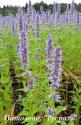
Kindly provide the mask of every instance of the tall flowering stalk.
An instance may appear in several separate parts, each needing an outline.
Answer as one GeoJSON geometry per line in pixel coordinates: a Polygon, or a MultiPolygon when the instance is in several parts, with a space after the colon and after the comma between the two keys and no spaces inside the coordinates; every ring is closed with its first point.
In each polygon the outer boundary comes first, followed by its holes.
{"type": "Polygon", "coordinates": [[[61,8],[61,4],[58,4],[57,7],[57,25],[60,26],[60,20],[61,8]]]}
{"type": "Polygon", "coordinates": [[[74,14],[75,10],[75,5],[74,0],[73,0],[71,5],[70,6],[70,24],[73,25],[74,24],[73,19],[74,14]]]}
{"type": "Polygon", "coordinates": [[[22,68],[25,69],[27,69],[29,67],[28,63],[29,65],[28,60],[29,62],[29,58],[28,54],[29,56],[28,51],[28,42],[26,38],[25,30],[23,18],[23,12],[21,8],[19,8],[19,28],[20,34],[19,32],[20,43],[21,44],[17,45],[17,49],[18,55],[20,59],[21,65],[22,63],[22,68]]]}
{"type": "Polygon", "coordinates": [[[73,0],[71,6],[71,12],[73,13],[75,9],[75,5],[74,0],[73,0]]]}
{"type": "Polygon", "coordinates": [[[32,18],[32,5],[31,0],[29,0],[28,11],[28,20],[29,28],[31,26],[32,18]]]}
{"type": "Polygon", "coordinates": [[[54,51],[54,55],[52,61],[52,67],[49,79],[50,80],[52,84],[50,85],[52,89],[56,89],[55,90],[59,89],[60,85],[60,79],[62,70],[61,65],[62,55],[62,51],[60,46],[59,46],[57,47],[56,47],[54,51]]]}
{"type": "Polygon", "coordinates": [[[55,14],[57,9],[56,8],[56,3],[54,1],[53,6],[53,16],[55,19],[55,14]]]}
{"type": "Polygon", "coordinates": [[[53,44],[52,41],[49,35],[48,38],[46,48],[46,54],[48,65],[48,67],[50,71],[49,72],[49,78],[48,79],[50,80],[52,89],[56,89],[55,90],[59,88],[60,84],[60,78],[62,70],[61,65],[62,55],[62,51],[60,46],[56,47],[54,51],[54,55],[53,52],[53,46],[52,48],[53,44]]]}
{"type": "Polygon", "coordinates": [[[29,66],[29,62],[28,64],[29,60],[29,58],[28,54],[29,56],[28,51],[28,41],[26,40],[26,36],[24,31],[23,30],[20,34],[20,38],[21,42],[17,47],[18,54],[21,62],[22,66],[23,69],[27,69],[29,66]]]}
{"type": "Polygon", "coordinates": [[[22,31],[23,29],[23,12],[21,8],[18,8],[19,18],[19,30],[22,31]]]}
{"type": "Polygon", "coordinates": [[[76,20],[77,26],[79,24],[80,20],[80,14],[81,13],[77,12],[77,22],[76,20]]]}
{"type": "Polygon", "coordinates": [[[36,17],[36,11],[33,7],[32,10],[32,32],[35,36],[35,29],[36,17]]]}
{"type": "Polygon", "coordinates": [[[67,6],[65,14],[65,23],[68,24],[68,23],[69,19],[68,21],[69,16],[69,12],[70,8],[69,9],[69,4],[67,4],[67,6]]]}
{"type": "MultiPolygon", "coordinates": [[[[50,35],[49,35],[47,40],[46,43],[46,55],[47,61],[49,65],[48,66],[52,63],[53,51],[53,42],[50,35]]],[[[49,66],[49,68],[50,68],[50,67],[49,66]]]]}
{"type": "Polygon", "coordinates": [[[49,14],[47,10],[46,15],[46,23],[48,26],[49,20],[49,14]]]}
{"type": "Polygon", "coordinates": [[[12,21],[12,27],[13,35],[17,34],[16,33],[16,24],[14,18],[12,21]]]}
{"type": "Polygon", "coordinates": [[[36,15],[36,11],[33,7],[32,9],[32,24],[35,25],[36,15]]]}
{"type": "Polygon", "coordinates": [[[37,13],[36,20],[36,37],[39,37],[40,35],[40,22],[39,17],[39,13],[37,13]]]}
{"type": "MultiPolygon", "coordinates": [[[[53,91],[54,90],[55,93],[51,93],[49,94],[49,98],[53,100],[55,102],[60,99],[60,96],[58,94],[58,90],[60,86],[60,81],[62,69],[61,67],[62,53],[61,47],[59,46],[54,49],[54,53],[53,50],[52,41],[50,36],[48,36],[48,39],[46,43],[46,54],[48,65],[48,67],[49,71],[48,69],[49,73],[48,80],[51,82],[50,87],[53,91]]],[[[55,111],[56,110],[50,107],[48,107],[46,111],[47,115],[54,115],[55,111]]]]}

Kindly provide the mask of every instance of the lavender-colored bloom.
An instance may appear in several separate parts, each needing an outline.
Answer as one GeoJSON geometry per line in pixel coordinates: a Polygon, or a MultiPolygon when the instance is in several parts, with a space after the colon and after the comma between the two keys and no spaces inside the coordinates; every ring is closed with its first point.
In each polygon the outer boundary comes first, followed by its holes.
{"type": "Polygon", "coordinates": [[[28,11],[28,26],[30,27],[31,26],[32,18],[32,5],[31,0],[29,0],[28,11]]]}
{"type": "Polygon", "coordinates": [[[27,42],[28,43],[26,39],[25,32],[24,31],[20,33],[20,38],[21,42],[17,47],[18,54],[21,62],[22,66],[23,69],[27,69],[29,66],[29,57],[28,46],[27,42]]]}
{"type": "Polygon", "coordinates": [[[45,12],[43,10],[42,17],[42,22],[44,26],[46,20],[45,16],[46,16],[45,12]]]}
{"type": "Polygon", "coordinates": [[[71,12],[73,13],[75,9],[75,5],[74,0],[73,0],[71,6],[71,12]]]}
{"type": "MultiPolygon", "coordinates": [[[[60,82],[61,70],[61,62],[62,58],[61,60],[62,56],[62,51],[60,46],[59,46],[54,49],[54,53],[53,54],[52,50],[52,46],[48,47],[51,48],[51,49],[48,50],[51,50],[51,54],[50,53],[49,56],[49,60],[50,58],[50,54],[51,56],[51,60],[50,63],[51,67],[49,68],[51,68],[49,72],[49,76],[48,79],[50,80],[51,84],[50,85],[51,89],[56,90],[58,90],[60,86],[60,82]]],[[[60,98],[61,97],[57,94],[50,93],[52,94],[48,95],[50,96],[48,97],[54,101],[58,101],[60,98]]],[[[54,110],[49,107],[48,107],[46,111],[48,115],[54,115],[55,111],[56,110],[54,110]]]]}
{"type": "Polygon", "coordinates": [[[54,3],[53,6],[53,15],[55,18],[56,8],[57,10],[56,6],[56,3],[54,3]]]}
{"type": "Polygon", "coordinates": [[[16,24],[14,20],[13,19],[12,24],[13,36],[16,32],[16,24]]]}
{"type": "Polygon", "coordinates": [[[58,88],[60,84],[60,76],[62,71],[61,66],[61,62],[62,58],[61,60],[62,56],[61,58],[62,54],[61,56],[62,52],[61,47],[59,46],[56,48],[55,48],[54,52],[54,56],[52,62],[52,70],[50,74],[50,77],[49,78],[52,83],[52,87],[55,88],[53,87],[58,88]]]}
{"type": "Polygon", "coordinates": [[[70,120],[75,120],[77,116],[76,114],[71,114],[69,117],[72,119],[70,120]]]}
{"type": "Polygon", "coordinates": [[[21,8],[18,9],[19,15],[19,30],[22,31],[24,26],[23,25],[23,12],[21,8]]]}
{"type": "Polygon", "coordinates": [[[57,18],[58,24],[60,21],[60,16],[61,8],[61,4],[58,4],[57,7],[57,18]]]}
{"type": "Polygon", "coordinates": [[[59,88],[60,84],[60,78],[62,70],[61,67],[61,62],[62,58],[61,60],[62,56],[61,58],[62,54],[62,51],[60,46],[59,45],[56,49],[55,47],[54,54],[53,53],[53,49],[52,51],[53,47],[52,44],[53,46],[53,44],[51,39],[49,35],[48,37],[48,40],[45,42],[47,42],[46,45],[47,43],[46,48],[46,55],[48,62],[49,75],[48,80],[53,84],[50,85],[52,89],[58,90],[57,89],[59,88]]]}
{"type": "Polygon", "coordinates": [[[32,89],[33,89],[35,80],[35,78],[31,78],[29,82],[29,88],[32,89]]]}
{"type": "Polygon", "coordinates": [[[46,109],[47,116],[48,115],[54,115],[55,111],[55,110],[49,107],[46,109]]]}
{"type": "Polygon", "coordinates": [[[21,75],[21,76],[25,77],[29,76],[30,78],[32,76],[32,72],[26,72],[21,75]]]}
{"type": "Polygon", "coordinates": [[[41,102],[44,106],[45,103],[45,100],[43,98],[41,102]]]}
{"type": "Polygon", "coordinates": [[[40,26],[39,17],[39,13],[37,13],[36,20],[36,37],[39,37],[40,35],[40,26]]]}
{"type": "Polygon", "coordinates": [[[60,84],[51,84],[50,87],[54,90],[58,90],[60,86],[60,84]]]}
{"type": "Polygon", "coordinates": [[[50,98],[54,100],[54,101],[58,101],[60,98],[61,97],[57,94],[50,94],[49,97],[50,98]]]}
{"type": "Polygon", "coordinates": [[[36,54],[35,57],[36,60],[39,61],[40,61],[40,58],[38,54],[36,54]]]}
{"type": "Polygon", "coordinates": [[[50,13],[46,12],[46,22],[47,26],[49,22],[49,14],[50,13]]]}
{"type": "Polygon", "coordinates": [[[79,24],[80,20],[80,16],[78,11],[77,13],[77,24],[79,24]]]}
{"type": "Polygon", "coordinates": [[[50,64],[52,60],[53,54],[53,49],[52,51],[53,47],[53,43],[51,38],[49,34],[47,41],[46,42],[46,55],[48,62],[48,64],[50,64]]]}

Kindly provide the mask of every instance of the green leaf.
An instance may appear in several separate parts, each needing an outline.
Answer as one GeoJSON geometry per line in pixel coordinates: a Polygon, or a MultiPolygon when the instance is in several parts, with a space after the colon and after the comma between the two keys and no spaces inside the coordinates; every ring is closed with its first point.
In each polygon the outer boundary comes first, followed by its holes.
{"type": "Polygon", "coordinates": [[[56,108],[56,115],[60,114],[62,111],[66,110],[66,107],[60,106],[56,108]]]}
{"type": "Polygon", "coordinates": [[[73,121],[71,121],[67,124],[70,125],[75,125],[73,121]]]}

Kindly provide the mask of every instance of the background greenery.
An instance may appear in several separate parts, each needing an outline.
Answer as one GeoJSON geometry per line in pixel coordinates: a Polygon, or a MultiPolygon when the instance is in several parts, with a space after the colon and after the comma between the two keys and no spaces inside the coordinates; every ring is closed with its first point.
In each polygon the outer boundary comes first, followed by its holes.
{"type": "MultiPolygon", "coordinates": [[[[3,6],[3,8],[0,8],[0,14],[4,16],[9,15],[11,13],[15,14],[18,10],[18,6],[3,6]]],[[[33,7],[37,10],[35,11],[39,10],[41,5],[43,6],[44,10],[44,11],[48,11],[50,8],[52,12],[53,8],[53,4],[47,5],[49,4],[45,3],[42,1],[43,2],[33,4],[33,7]]],[[[66,3],[62,3],[61,6],[61,13],[63,13],[66,9],[67,4],[66,3]]],[[[77,4],[75,4],[76,9],[79,11],[81,11],[81,3],[77,4]]],[[[25,7],[22,7],[26,13],[27,11],[28,5],[26,2],[25,7]]]]}

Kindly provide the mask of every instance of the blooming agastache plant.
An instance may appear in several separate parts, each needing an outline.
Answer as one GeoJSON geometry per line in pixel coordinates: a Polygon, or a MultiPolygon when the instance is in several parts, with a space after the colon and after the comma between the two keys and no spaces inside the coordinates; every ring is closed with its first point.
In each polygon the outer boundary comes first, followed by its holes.
{"type": "MultiPolygon", "coordinates": [[[[17,46],[17,50],[18,54],[21,64],[22,68],[24,72],[21,76],[25,78],[26,78],[27,82],[26,80],[27,84],[25,84],[24,89],[25,92],[28,92],[29,89],[32,89],[34,84],[35,78],[33,78],[32,74],[29,70],[29,66],[30,68],[29,63],[29,45],[28,47],[29,44],[28,39],[27,41],[25,30],[22,24],[22,29],[24,30],[20,30],[19,36],[20,40],[20,42],[17,46]]],[[[21,90],[22,92],[23,87],[21,90]]],[[[20,26],[21,28],[21,25],[20,26]]]]}
{"type": "Polygon", "coordinates": [[[29,57],[28,46],[28,41],[26,40],[26,36],[24,31],[23,30],[20,34],[20,38],[21,42],[17,47],[18,54],[21,62],[22,66],[23,69],[27,69],[29,66],[29,62],[28,64],[29,59],[28,55],[29,57]]]}
{"type": "Polygon", "coordinates": [[[40,24],[39,13],[37,11],[36,22],[36,37],[39,37],[40,35],[40,24]]]}
{"type": "Polygon", "coordinates": [[[18,8],[18,12],[19,20],[19,30],[22,31],[24,27],[23,24],[23,12],[21,8],[18,8]]]}
{"type": "Polygon", "coordinates": [[[51,84],[52,89],[56,89],[55,90],[59,89],[60,83],[60,78],[62,70],[61,66],[62,56],[62,51],[60,46],[59,46],[57,47],[56,47],[54,51],[54,55],[52,61],[52,67],[49,79],[51,81],[52,85],[51,84]]]}
{"type": "Polygon", "coordinates": [[[48,66],[52,63],[53,51],[53,42],[49,33],[48,38],[46,42],[46,56],[48,64],[48,66]]]}
{"type": "Polygon", "coordinates": [[[48,65],[48,80],[50,84],[49,85],[50,89],[48,97],[49,99],[49,104],[46,110],[46,114],[49,116],[57,116],[58,112],[57,111],[59,108],[61,112],[64,108],[60,105],[62,104],[58,103],[60,104],[59,106],[55,106],[56,101],[57,102],[61,102],[60,97],[61,99],[59,91],[60,89],[60,85],[62,70],[62,64],[61,66],[62,58],[62,50],[60,46],[57,46],[53,51],[53,42],[50,36],[49,35],[46,43],[46,53],[48,65]]]}
{"type": "Polygon", "coordinates": [[[29,0],[28,13],[28,27],[30,28],[31,27],[32,19],[32,5],[31,0],[29,0]]]}

